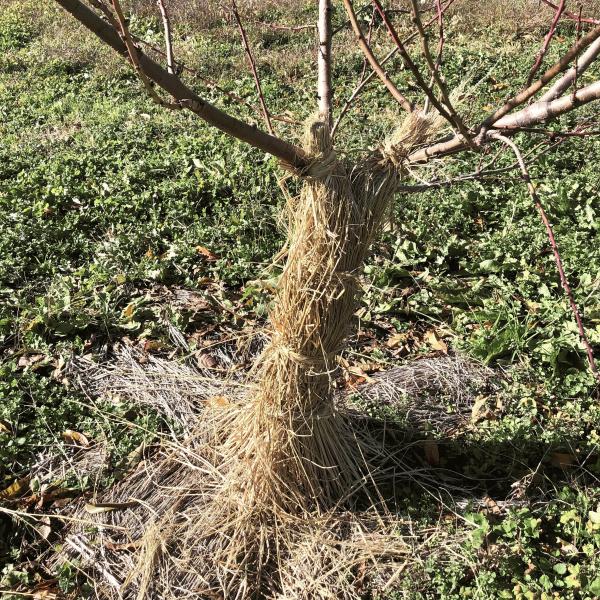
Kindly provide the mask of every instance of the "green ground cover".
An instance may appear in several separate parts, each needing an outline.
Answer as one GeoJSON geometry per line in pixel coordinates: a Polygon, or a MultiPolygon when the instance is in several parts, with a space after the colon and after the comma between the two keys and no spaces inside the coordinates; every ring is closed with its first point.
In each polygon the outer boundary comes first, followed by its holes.
{"type": "MultiPolygon", "coordinates": [[[[279,267],[270,263],[284,241],[277,162],[207,127],[189,115],[165,111],[150,103],[129,71],[67,25],[56,9],[19,1],[0,12],[0,491],[29,474],[41,455],[69,446],[64,431],[83,432],[91,440],[107,440],[114,469],[162,426],[160,417],[147,409],[108,400],[91,404],[71,382],[67,366],[73,354],[108,355],[117,342],[146,343],[151,352],[181,356],[170,335],[173,325],[188,339],[192,352],[202,346],[203,334],[213,341],[260,325],[268,308],[279,267]],[[160,301],[166,290],[194,290],[206,305],[201,312],[160,301]]],[[[379,240],[365,270],[365,297],[357,315],[364,331],[373,333],[366,347],[355,340],[344,358],[364,371],[451,349],[482,361],[498,372],[497,387],[483,398],[471,425],[449,436],[429,434],[438,451],[440,465],[459,471],[491,502],[519,499],[502,510],[430,495],[407,486],[401,508],[419,524],[439,526],[450,534],[465,532],[460,552],[407,569],[400,581],[408,598],[591,598],[600,597],[600,454],[600,404],[568,304],[563,295],[544,229],[521,180],[513,173],[491,181],[462,183],[446,189],[397,197],[392,223],[379,240]]],[[[533,135],[517,138],[525,151],[548,150],[531,169],[553,225],[590,340],[600,354],[600,172],[597,167],[600,145],[595,138],[573,138],[547,150],[557,140],[533,135]]],[[[462,83],[472,121],[519,84],[513,73],[527,73],[539,35],[462,34],[459,19],[447,51],[446,77],[453,86],[462,83]]],[[[264,50],[263,84],[273,112],[307,118],[314,103],[314,81],[307,49],[311,35],[265,31],[252,41],[264,50]]],[[[199,32],[185,32],[185,52],[199,61],[193,66],[252,101],[254,92],[235,34],[218,21],[199,32]]],[[[347,121],[340,140],[355,154],[388,131],[396,116],[379,85],[373,83],[347,121]]],[[[36,582],[20,529],[0,515],[0,589],[36,582]]],[[[349,44],[335,68],[345,98],[362,67],[362,58],[349,44]]],[[[480,156],[449,160],[440,173],[447,177],[476,168],[480,156]]],[[[131,24],[140,35],[160,43],[159,24],[148,17],[131,24]]],[[[208,98],[251,119],[248,109],[209,89],[208,98]]],[[[555,57],[572,32],[567,29],[550,54],[555,57]]],[[[75,578],[65,571],[59,585],[73,589],[75,578]]],[[[89,482],[76,481],[71,488],[85,492],[89,482]]],[[[501,166],[514,162],[509,156],[498,159],[501,166]]],[[[594,118],[592,107],[577,115],[594,118]]],[[[410,84],[407,73],[401,72],[398,80],[410,84]]],[[[552,127],[567,127],[575,116],[552,127]]]]}

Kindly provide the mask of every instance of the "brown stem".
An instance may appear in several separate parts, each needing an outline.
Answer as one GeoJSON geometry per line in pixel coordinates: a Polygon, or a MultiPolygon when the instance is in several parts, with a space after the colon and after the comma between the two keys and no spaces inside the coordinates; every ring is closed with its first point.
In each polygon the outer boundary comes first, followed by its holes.
{"type": "MultiPolygon", "coordinates": [[[[580,22],[597,25],[600,25],[600,19],[590,18],[582,18],[581,15],[577,15],[569,11],[565,11],[565,16],[572,20],[576,20],[580,22]]],[[[541,0],[547,5],[557,11],[557,5],[552,2],[548,0],[541,0]]]]}
{"type": "Polygon", "coordinates": [[[566,0],[560,0],[560,3],[557,9],[549,30],[545,37],[543,44],[530,71],[526,85],[529,86],[532,84],[534,78],[540,67],[549,47],[551,41],[556,31],[560,19],[565,7],[566,0]]]}
{"type": "MultiPolygon", "coordinates": [[[[426,95],[429,99],[431,103],[442,116],[453,126],[454,124],[449,113],[437,99],[431,87],[426,83],[417,66],[411,58],[392,23],[385,12],[379,0],[371,0],[381,16],[390,36],[398,48],[400,54],[407,69],[411,71],[419,87],[426,95]]],[[[422,27],[417,29],[422,36],[422,27]]]]}
{"type": "Polygon", "coordinates": [[[417,0],[411,0],[414,21],[421,38],[423,53],[430,70],[432,78],[440,91],[442,97],[443,103],[449,114],[450,123],[456,128],[469,144],[471,143],[471,138],[470,134],[461,118],[457,113],[452,104],[446,83],[440,72],[439,65],[433,58],[430,51],[426,33],[421,20],[419,6],[417,0]]]}
{"type": "Polygon", "coordinates": [[[112,0],[112,4],[115,12],[120,31],[121,37],[126,47],[129,59],[138,77],[142,82],[148,94],[154,102],[165,107],[173,109],[182,109],[181,105],[174,103],[170,103],[162,99],[155,90],[150,80],[141,67],[137,49],[130,34],[125,17],[120,4],[119,0],[112,0]]]}
{"type": "Polygon", "coordinates": [[[564,271],[562,259],[555,239],[553,229],[534,186],[528,170],[518,146],[511,139],[499,134],[494,134],[493,138],[497,139],[509,147],[514,153],[520,167],[523,178],[527,186],[530,195],[539,213],[545,227],[555,260],[562,287],[567,297],[576,322],[581,340],[585,348],[587,355],[590,369],[595,378],[600,382],[600,376],[595,361],[594,353],[585,331],[578,307],[576,303],[570,286],[568,280],[564,271]]]}
{"type": "MultiPolygon", "coordinates": [[[[578,65],[578,57],[576,57],[574,63],[573,70],[574,68],[573,87],[573,97],[574,99],[577,91],[578,76],[579,72],[578,65]]],[[[582,8],[580,4],[579,9],[579,18],[577,22],[577,32],[576,30],[577,41],[579,41],[581,34],[581,20],[582,8]]]]}
{"type": "Polygon", "coordinates": [[[172,36],[169,17],[164,0],[156,0],[160,11],[163,24],[167,62],[167,71],[171,74],[175,74],[175,63],[173,49],[172,36]]]}
{"type": "MultiPolygon", "coordinates": [[[[140,68],[148,78],[205,121],[232,136],[276,157],[285,163],[299,169],[304,169],[310,163],[304,151],[300,148],[275,136],[266,133],[220,110],[199,96],[185,85],[177,75],[169,73],[158,64],[138,49],[137,51],[140,68]]],[[[127,48],[117,32],[111,25],[100,17],[80,0],[54,0],[81,23],[122,56],[128,56],[127,48]]]]}
{"type": "MultiPolygon", "coordinates": [[[[373,78],[376,74],[376,71],[371,71],[363,80],[362,76],[356,87],[346,101],[332,129],[332,136],[334,136],[343,118],[347,113],[353,103],[364,88],[373,78]]],[[[395,47],[386,55],[380,63],[382,67],[394,56],[398,53],[398,47],[395,47]]],[[[405,46],[418,36],[418,31],[416,31],[411,34],[403,41],[403,45],[405,46]]],[[[442,9],[442,16],[454,2],[456,0],[449,0],[442,9]]],[[[428,21],[425,25],[426,29],[439,18],[436,16],[428,21]]],[[[378,9],[374,8],[375,12],[378,9]]],[[[369,40],[366,41],[371,45],[370,44],[369,40]]]]}
{"type": "Polygon", "coordinates": [[[345,8],[358,43],[363,53],[382,82],[391,94],[406,112],[412,112],[413,107],[388,76],[375,56],[366,40],[358,22],[357,18],[350,0],[343,0],[345,8]]]}
{"type": "Polygon", "coordinates": [[[270,134],[274,136],[274,133],[271,122],[270,114],[268,110],[262,90],[262,88],[255,61],[248,41],[247,36],[240,17],[235,0],[231,0],[232,11],[238,27],[249,66],[253,76],[259,100],[265,123],[270,134]]]}

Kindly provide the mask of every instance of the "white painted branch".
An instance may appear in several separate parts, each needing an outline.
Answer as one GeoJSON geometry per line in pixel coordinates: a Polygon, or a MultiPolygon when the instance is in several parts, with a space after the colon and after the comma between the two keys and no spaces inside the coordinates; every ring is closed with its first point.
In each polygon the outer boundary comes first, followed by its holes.
{"type": "Polygon", "coordinates": [[[321,119],[332,125],[332,94],[331,73],[332,51],[332,39],[331,16],[332,11],[331,0],[319,0],[318,27],[319,39],[319,43],[317,60],[318,64],[318,86],[319,112],[321,119]]]}

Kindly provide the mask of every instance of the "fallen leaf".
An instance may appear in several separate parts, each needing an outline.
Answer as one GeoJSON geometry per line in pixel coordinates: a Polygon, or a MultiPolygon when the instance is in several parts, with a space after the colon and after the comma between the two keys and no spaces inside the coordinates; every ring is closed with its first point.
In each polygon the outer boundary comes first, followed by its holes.
{"type": "Polygon", "coordinates": [[[198,244],[195,248],[196,252],[211,261],[217,260],[219,257],[207,248],[203,246],[199,245],[198,244]]]}
{"type": "Polygon", "coordinates": [[[406,342],[408,338],[408,333],[404,332],[405,333],[397,333],[390,336],[386,343],[387,347],[392,349],[406,342]]]}
{"type": "Polygon", "coordinates": [[[143,542],[139,539],[138,541],[123,543],[116,544],[110,541],[105,544],[105,548],[111,551],[117,551],[124,550],[131,551],[136,549],[140,547],[143,542]]]}
{"type": "Polygon", "coordinates": [[[485,418],[488,411],[487,406],[486,397],[478,397],[475,401],[472,407],[471,414],[471,420],[473,424],[485,418]]]}
{"type": "Polygon", "coordinates": [[[201,352],[196,355],[196,359],[197,363],[200,368],[214,369],[218,366],[218,362],[211,354],[201,352]]]}
{"type": "Polygon", "coordinates": [[[573,544],[567,541],[566,541],[559,537],[557,537],[556,540],[560,545],[560,552],[566,555],[571,555],[578,554],[579,552],[578,548],[573,544]]]}
{"type": "Polygon", "coordinates": [[[61,595],[58,586],[57,588],[58,580],[56,579],[49,579],[51,580],[42,581],[31,590],[32,594],[32,598],[35,600],[56,600],[61,597],[61,595]]]}
{"type": "Polygon", "coordinates": [[[440,462],[439,446],[434,440],[430,439],[426,439],[423,444],[425,456],[426,461],[433,466],[438,466],[440,462]]]}
{"type": "Polygon", "coordinates": [[[12,426],[9,422],[2,419],[0,419],[0,432],[2,432],[12,434],[14,433],[14,430],[12,426]]]}
{"type": "Polygon", "coordinates": [[[51,527],[50,516],[45,516],[38,520],[39,526],[38,524],[35,528],[42,539],[47,540],[52,530],[51,527]]]}
{"type": "Polygon", "coordinates": [[[64,440],[73,444],[86,448],[90,447],[90,442],[84,434],[68,429],[61,434],[64,440]]]}
{"type": "Polygon", "coordinates": [[[105,513],[118,510],[122,510],[134,507],[139,504],[136,502],[128,502],[124,503],[85,503],[84,510],[90,514],[98,514],[105,513]]]}
{"type": "Polygon", "coordinates": [[[364,382],[371,383],[375,383],[375,380],[366,373],[361,366],[355,365],[348,368],[348,373],[354,377],[362,379],[361,383],[364,382]]]}
{"type": "Polygon", "coordinates": [[[574,465],[576,461],[576,457],[574,455],[566,453],[554,452],[556,453],[552,453],[550,462],[552,466],[561,468],[570,467],[574,465]]]}
{"type": "Polygon", "coordinates": [[[448,352],[448,347],[446,343],[438,336],[434,330],[430,330],[426,332],[424,337],[425,341],[436,351],[440,351],[445,354],[449,353],[448,352]]]}
{"type": "Polygon", "coordinates": [[[492,514],[497,515],[501,514],[503,512],[502,511],[498,505],[495,500],[488,496],[484,496],[482,500],[485,505],[492,514]]]}
{"type": "Polygon", "coordinates": [[[42,354],[37,354],[35,355],[24,355],[20,357],[17,363],[17,367],[23,369],[27,368],[33,365],[42,361],[46,357],[42,354]]]}
{"type": "Polygon", "coordinates": [[[142,341],[141,345],[144,352],[150,352],[159,350],[163,347],[163,343],[159,340],[152,340],[146,339],[142,341]]]}
{"type": "Polygon", "coordinates": [[[224,407],[229,406],[230,402],[228,398],[224,396],[214,396],[206,399],[206,405],[214,407],[224,407]]]}
{"type": "Polygon", "coordinates": [[[13,499],[20,495],[24,492],[29,489],[30,477],[24,477],[14,482],[4,490],[0,491],[0,499],[5,500],[13,499]]]}

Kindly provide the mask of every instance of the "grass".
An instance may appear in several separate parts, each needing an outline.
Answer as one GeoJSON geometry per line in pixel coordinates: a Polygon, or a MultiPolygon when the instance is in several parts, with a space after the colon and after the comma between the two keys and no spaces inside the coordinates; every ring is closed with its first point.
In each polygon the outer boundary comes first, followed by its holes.
{"type": "MultiPolygon", "coordinates": [[[[129,71],[49,6],[11,2],[0,18],[0,490],[29,474],[42,455],[72,451],[63,434],[69,429],[108,444],[111,465],[100,485],[109,485],[126,457],[166,427],[157,414],[114,398],[88,399],[81,395],[67,367],[71,355],[106,355],[123,340],[159,355],[205,357],[204,346],[249,330],[264,320],[278,268],[269,265],[283,241],[276,162],[210,129],[188,116],[166,112],[150,104],[129,71]],[[168,294],[182,289],[196,291],[195,307],[168,294]],[[191,349],[183,351],[173,343],[173,327],[183,335],[191,349]]],[[[438,526],[449,535],[461,531],[466,539],[457,553],[407,569],[399,579],[399,598],[593,598],[599,596],[600,408],[568,305],[564,299],[544,231],[522,183],[511,174],[497,181],[465,183],[446,190],[398,197],[393,223],[380,239],[365,269],[365,297],[357,314],[362,332],[344,355],[350,366],[366,371],[441,351],[439,343],[483,361],[504,375],[484,399],[483,416],[456,433],[432,434],[441,465],[460,473],[479,495],[499,505],[434,498],[408,485],[401,493],[400,508],[420,526],[438,526]]],[[[600,351],[600,279],[598,142],[592,138],[567,141],[541,158],[532,171],[556,232],[563,258],[592,343],[600,351]]],[[[514,72],[526,74],[539,40],[535,27],[482,33],[455,18],[445,72],[451,86],[469,80],[479,88],[466,102],[472,122],[518,84],[514,72]]],[[[267,99],[275,113],[307,118],[314,104],[311,32],[292,34],[251,27],[267,99]]],[[[202,23],[189,23],[180,53],[191,65],[253,102],[254,91],[236,35],[218,12],[202,23]]],[[[373,83],[353,111],[339,140],[353,153],[377,141],[397,117],[381,88],[373,83]]],[[[27,566],[31,555],[9,517],[0,516],[0,590],[20,584],[31,590],[39,576],[27,566]]],[[[343,52],[335,66],[340,98],[346,97],[363,63],[348,34],[341,33],[343,52]]],[[[308,22],[307,6],[266,6],[264,20],[308,22]]],[[[160,44],[157,18],[146,15],[131,24],[138,33],[160,44]]],[[[255,118],[248,109],[208,89],[208,98],[246,117],[255,118]]],[[[476,157],[448,160],[445,175],[473,169],[476,157]]],[[[92,482],[77,481],[64,484],[73,495],[92,491],[92,482]]],[[[73,588],[78,580],[67,567],[59,575],[60,586],[73,588]]],[[[573,32],[567,28],[550,53],[555,57],[573,32]]],[[[526,151],[539,140],[523,136],[517,139],[526,151]]],[[[409,77],[395,65],[390,69],[404,85],[409,77]]],[[[376,31],[375,47],[384,48],[384,31],[376,31]]]]}

